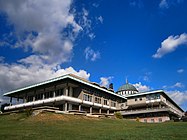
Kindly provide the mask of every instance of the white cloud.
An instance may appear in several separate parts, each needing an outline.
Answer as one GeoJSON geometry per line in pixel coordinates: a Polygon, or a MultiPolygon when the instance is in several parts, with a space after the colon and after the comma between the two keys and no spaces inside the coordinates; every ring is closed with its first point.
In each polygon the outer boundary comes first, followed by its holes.
{"type": "Polygon", "coordinates": [[[15,28],[17,41],[14,47],[23,47],[24,49],[29,47],[32,51],[32,53],[37,54],[37,57],[46,63],[52,64],[53,63],[61,63],[66,62],[71,60],[72,50],[73,46],[73,42],[77,35],[82,29],[81,25],[78,24],[74,19],[74,14],[69,12],[72,4],[71,0],[62,1],[60,0],[45,0],[45,2],[42,0],[20,0],[14,1],[8,0],[6,1],[0,0],[0,10],[7,14],[8,20],[15,28]],[[69,28],[70,25],[73,28],[69,32],[65,33],[65,29],[69,28]]]}
{"type": "Polygon", "coordinates": [[[183,0],[161,0],[159,4],[159,8],[163,9],[167,9],[171,7],[172,6],[176,6],[174,5],[179,4],[183,2],[183,0]]]}
{"type": "Polygon", "coordinates": [[[161,47],[157,50],[156,54],[153,55],[153,58],[160,58],[167,54],[172,52],[176,50],[180,45],[187,45],[187,34],[185,33],[183,33],[183,34],[175,36],[170,36],[161,43],[161,47]]]}
{"type": "Polygon", "coordinates": [[[187,91],[182,91],[184,92],[179,91],[175,90],[177,91],[166,91],[167,94],[168,92],[168,94],[177,104],[182,105],[186,105],[186,108],[187,106],[186,102],[187,104],[187,91]]]}
{"type": "Polygon", "coordinates": [[[86,79],[89,79],[90,76],[91,75],[84,70],[75,71],[72,67],[66,68],[64,69],[59,66],[52,67],[48,65],[43,65],[33,64],[28,66],[21,64],[10,64],[12,65],[6,64],[0,64],[0,78],[1,76],[0,85],[0,90],[6,91],[14,89],[28,85],[35,83],[36,83],[56,77],[71,73],[86,79]]]}
{"type": "Polygon", "coordinates": [[[108,87],[108,86],[110,83],[113,77],[109,76],[111,77],[102,77],[100,78],[101,82],[100,80],[100,85],[103,86],[108,87]]]}
{"type": "Polygon", "coordinates": [[[169,8],[169,4],[168,4],[167,0],[161,0],[160,4],[159,5],[160,8],[167,8],[165,9],[169,8]]]}
{"type": "Polygon", "coordinates": [[[179,88],[183,88],[185,86],[180,82],[176,82],[175,84],[170,86],[165,85],[164,84],[163,89],[172,89],[179,88]]]}
{"type": "Polygon", "coordinates": [[[129,3],[130,6],[133,7],[141,8],[145,6],[144,5],[142,1],[143,0],[130,0],[129,3]]]}
{"type": "Polygon", "coordinates": [[[141,85],[143,84],[140,82],[139,83],[133,84],[137,89],[139,92],[143,92],[151,90],[150,89],[150,87],[145,85],[141,85]]]}
{"type": "Polygon", "coordinates": [[[178,69],[177,72],[179,73],[183,73],[184,71],[184,69],[178,69]]]}
{"type": "Polygon", "coordinates": [[[175,88],[181,88],[185,86],[181,83],[179,82],[176,83],[172,86],[170,87],[175,88]]]}
{"type": "Polygon", "coordinates": [[[103,23],[103,19],[104,20],[102,16],[99,16],[98,19],[101,23],[103,23]]]}
{"type": "Polygon", "coordinates": [[[84,52],[85,52],[85,56],[86,60],[90,60],[89,59],[92,61],[94,61],[100,58],[100,53],[98,51],[96,52],[92,49],[89,47],[87,47],[84,52]]]}

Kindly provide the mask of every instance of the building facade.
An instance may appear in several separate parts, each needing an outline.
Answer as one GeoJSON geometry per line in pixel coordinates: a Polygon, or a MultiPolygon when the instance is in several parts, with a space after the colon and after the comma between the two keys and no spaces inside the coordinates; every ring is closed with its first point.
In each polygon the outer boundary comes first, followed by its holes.
{"type": "Polygon", "coordinates": [[[61,111],[68,113],[73,111],[82,112],[90,114],[114,114],[114,112],[120,112],[124,118],[131,119],[138,119],[142,122],[162,122],[176,118],[180,118],[184,115],[184,111],[165,93],[161,90],[141,93],[132,85],[127,82],[125,85],[121,86],[117,92],[114,92],[112,84],[109,88],[101,87],[98,83],[92,82],[71,74],[63,76],[46,81],[26,87],[11,91],[4,94],[4,96],[10,97],[10,105],[3,108],[6,111],[16,111],[28,108],[50,107],[54,107],[61,111]],[[14,98],[14,103],[12,102],[14,98]]]}

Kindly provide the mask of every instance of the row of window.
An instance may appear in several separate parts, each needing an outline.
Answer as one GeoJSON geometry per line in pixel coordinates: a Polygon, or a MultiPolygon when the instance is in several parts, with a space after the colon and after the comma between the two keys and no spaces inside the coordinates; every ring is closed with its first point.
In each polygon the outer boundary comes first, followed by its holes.
{"type": "Polygon", "coordinates": [[[160,99],[160,94],[153,94],[151,95],[147,95],[146,98],[147,101],[150,100],[160,99]]]}
{"type": "Polygon", "coordinates": [[[141,96],[140,98],[135,98],[135,101],[142,101],[142,100],[141,96]]]}
{"type": "MultiPolygon", "coordinates": [[[[150,122],[153,123],[155,122],[155,119],[151,119],[150,122]]],[[[160,118],[159,117],[158,122],[162,122],[162,118],[160,118]]],[[[144,119],[144,122],[148,122],[147,119],[144,119]]]]}
{"type": "MultiPolygon", "coordinates": [[[[83,100],[86,101],[92,102],[92,100],[93,96],[88,94],[83,94],[83,100]]],[[[101,104],[101,97],[95,97],[94,100],[95,103],[101,104]]],[[[111,100],[111,105],[112,107],[116,107],[116,102],[112,101],[111,100]]],[[[104,99],[104,105],[109,105],[109,103],[107,99],[104,99]]]]}
{"type": "Polygon", "coordinates": [[[51,98],[55,95],[55,97],[60,96],[64,94],[63,91],[63,89],[59,89],[55,91],[53,91],[42,93],[36,94],[35,96],[32,95],[27,97],[27,101],[30,102],[28,101],[33,101],[34,96],[35,98],[35,101],[38,100],[44,99],[51,98]]]}

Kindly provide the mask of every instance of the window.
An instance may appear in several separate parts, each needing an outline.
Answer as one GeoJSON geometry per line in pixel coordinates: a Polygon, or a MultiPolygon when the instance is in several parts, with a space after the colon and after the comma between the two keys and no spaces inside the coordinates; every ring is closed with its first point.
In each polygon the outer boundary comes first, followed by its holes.
{"type": "Polygon", "coordinates": [[[92,96],[87,94],[83,94],[83,100],[86,101],[92,102],[92,96]]]}
{"type": "Polygon", "coordinates": [[[95,103],[101,104],[101,98],[99,97],[95,97],[95,103]]]}
{"type": "Polygon", "coordinates": [[[142,98],[138,99],[141,101],[142,101],[142,98]]]}
{"type": "Polygon", "coordinates": [[[154,119],[151,119],[151,122],[154,123],[154,119]]]}
{"type": "Polygon", "coordinates": [[[145,124],[147,121],[147,119],[144,119],[145,124]]]}
{"type": "Polygon", "coordinates": [[[135,98],[135,101],[137,101],[137,98],[135,98]]]}
{"type": "Polygon", "coordinates": [[[162,122],[162,118],[159,118],[159,122],[162,122]]]}
{"type": "Polygon", "coordinates": [[[104,105],[108,105],[108,100],[106,99],[104,99],[104,105]]]}
{"type": "Polygon", "coordinates": [[[111,105],[112,107],[116,107],[116,102],[112,101],[111,100],[111,105]]]}

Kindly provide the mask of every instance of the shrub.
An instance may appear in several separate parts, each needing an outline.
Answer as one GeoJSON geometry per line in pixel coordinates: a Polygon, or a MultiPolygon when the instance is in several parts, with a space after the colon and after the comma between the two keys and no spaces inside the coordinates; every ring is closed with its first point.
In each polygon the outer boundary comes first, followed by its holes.
{"type": "Polygon", "coordinates": [[[137,122],[140,122],[140,118],[138,116],[136,119],[137,122]]]}
{"type": "Polygon", "coordinates": [[[25,110],[27,117],[31,116],[33,112],[32,108],[28,108],[25,110]]]}
{"type": "Polygon", "coordinates": [[[124,118],[123,117],[120,112],[116,112],[115,115],[116,118],[120,119],[124,118]]]}

